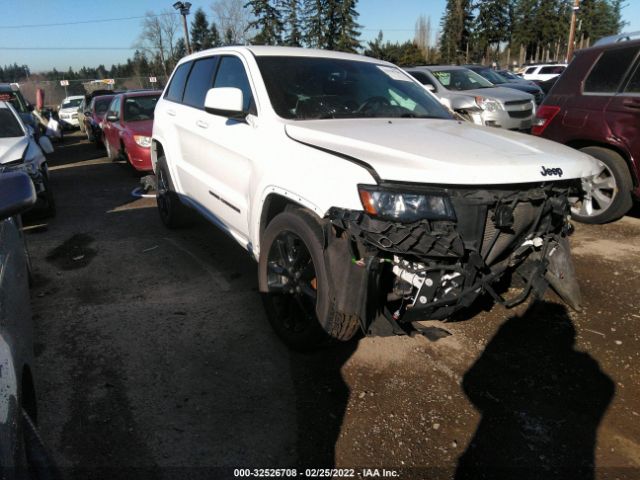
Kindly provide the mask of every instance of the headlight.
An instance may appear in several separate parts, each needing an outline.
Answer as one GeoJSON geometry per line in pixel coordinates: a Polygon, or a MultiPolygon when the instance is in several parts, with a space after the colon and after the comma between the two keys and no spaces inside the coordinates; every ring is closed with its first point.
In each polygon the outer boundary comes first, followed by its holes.
{"type": "Polygon", "coordinates": [[[394,190],[389,190],[373,186],[364,186],[359,187],[359,194],[364,210],[371,215],[390,220],[404,222],[414,222],[422,219],[439,220],[456,220],[454,208],[446,192],[405,192],[394,190]]]}
{"type": "Polygon", "coordinates": [[[478,107],[489,112],[493,112],[497,110],[501,110],[501,105],[497,101],[480,96],[475,96],[475,100],[478,107]]]}
{"type": "Polygon", "coordinates": [[[151,137],[146,136],[134,135],[134,140],[139,146],[147,148],[151,146],[151,137]]]}

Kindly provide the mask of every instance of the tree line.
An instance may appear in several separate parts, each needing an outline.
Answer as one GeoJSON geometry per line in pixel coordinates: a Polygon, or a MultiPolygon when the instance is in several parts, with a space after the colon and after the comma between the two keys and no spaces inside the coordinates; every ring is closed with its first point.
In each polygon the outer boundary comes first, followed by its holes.
{"type": "MultiPolygon", "coordinates": [[[[530,61],[564,60],[566,56],[570,19],[574,2],[567,0],[484,0],[477,2],[470,0],[448,0],[441,22],[441,33],[439,49],[441,62],[450,63],[487,62],[503,60],[523,63],[530,61]]],[[[622,10],[625,5],[625,0],[581,0],[578,15],[577,48],[586,47],[601,37],[619,33],[625,24],[622,19],[622,10]]]]}
{"type": "MultiPolygon", "coordinates": [[[[500,61],[504,63],[535,61],[560,60],[566,53],[572,1],[566,0],[448,0],[437,32],[432,30],[431,19],[421,16],[416,20],[414,38],[403,42],[385,42],[382,30],[376,38],[363,45],[360,38],[362,26],[358,24],[357,0],[217,0],[211,5],[212,15],[208,16],[202,8],[195,10],[190,23],[190,43],[193,51],[228,45],[279,45],[317,48],[359,53],[393,62],[402,66],[429,63],[470,63],[500,61]]],[[[125,62],[107,67],[101,64],[94,68],[86,67],[64,71],[52,70],[31,77],[44,80],[74,80],[158,76],[168,76],[180,58],[188,53],[179,17],[174,11],[165,10],[158,14],[151,12],[143,19],[133,55],[125,62]]],[[[622,12],[625,0],[582,0],[578,18],[577,47],[581,48],[604,36],[617,33],[623,28],[622,12]]],[[[14,64],[0,68],[0,81],[19,81],[30,75],[28,66],[14,64]]]]}

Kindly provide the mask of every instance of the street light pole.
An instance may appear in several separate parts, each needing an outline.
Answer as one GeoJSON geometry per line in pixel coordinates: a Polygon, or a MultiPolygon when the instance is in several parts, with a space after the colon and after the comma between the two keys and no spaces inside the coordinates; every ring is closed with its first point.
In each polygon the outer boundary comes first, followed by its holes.
{"type": "Polygon", "coordinates": [[[186,47],[188,53],[192,53],[189,37],[187,22],[186,18],[190,11],[191,3],[187,2],[178,1],[173,4],[174,8],[179,11],[182,16],[183,27],[184,31],[186,47]]]}
{"type": "Polygon", "coordinates": [[[570,62],[573,56],[574,50],[575,39],[577,19],[577,14],[580,8],[580,0],[574,0],[574,4],[572,8],[572,13],[570,29],[568,45],[567,54],[567,62],[570,62]]]}

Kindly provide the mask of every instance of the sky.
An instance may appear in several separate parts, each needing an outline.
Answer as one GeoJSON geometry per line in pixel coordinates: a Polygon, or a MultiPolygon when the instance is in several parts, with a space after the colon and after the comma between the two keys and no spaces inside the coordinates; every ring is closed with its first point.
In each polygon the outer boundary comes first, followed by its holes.
{"type": "MultiPolygon", "coordinates": [[[[133,47],[140,30],[141,18],[95,23],[80,23],[73,25],[39,26],[34,25],[80,22],[128,17],[142,17],[148,11],[158,12],[165,8],[171,9],[174,0],[146,0],[12,0],[0,0],[0,65],[16,63],[28,65],[33,73],[51,69],[66,70],[70,67],[76,69],[82,66],[95,67],[102,63],[109,68],[112,64],[125,62],[133,53],[133,47]]],[[[400,41],[412,39],[416,20],[421,14],[431,18],[432,30],[436,31],[447,0],[359,0],[358,5],[363,41],[371,40],[383,29],[385,40],[400,41]]],[[[640,0],[632,0],[622,14],[629,24],[625,31],[640,31],[640,0]]],[[[212,0],[191,0],[193,13],[197,7],[202,7],[210,18],[212,0]]]]}

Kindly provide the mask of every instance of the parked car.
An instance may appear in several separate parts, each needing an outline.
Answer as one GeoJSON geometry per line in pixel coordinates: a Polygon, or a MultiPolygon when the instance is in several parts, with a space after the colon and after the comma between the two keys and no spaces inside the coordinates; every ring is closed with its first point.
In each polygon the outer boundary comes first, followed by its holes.
{"type": "Polygon", "coordinates": [[[490,67],[472,65],[467,67],[495,85],[506,88],[510,88],[527,93],[533,96],[537,105],[541,103],[544,97],[544,93],[538,85],[532,82],[521,79],[514,81],[506,78],[490,67]]]}
{"type": "Polygon", "coordinates": [[[36,200],[35,190],[29,177],[24,172],[0,173],[0,363],[1,367],[0,386],[2,397],[0,404],[0,466],[4,478],[46,478],[42,476],[28,476],[24,473],[47,473],[47,478],[58,478],[35,427],[37,420],[37,408],[33,370],[34,364],[32,318],[30,306],[29,279],[29,259],[21,229],[20,214],[30,208],[36,200]]]}
{"type": "Polygon", "coordinates": [[[444,105],[476,124],[514,130],[528,131],[531,127],[531,123],[535,109],[535,101],[533,96],[524,92],[515,91],[509,88],[498,87],[481,76],[465,67],[449,66],[410,67],[405,70],[438,97],[444,105]]]}
{"type": "Polygon", "coordinates": [[[114,159],[121,157],[125,159],[138,171],[152,171],[150,154],[151,138],[155,106],[162,91],[140,91],[126,93],[114,96],[109,106],[102,124],[103,140],[109,158],[114,159]]]}
{"type": "Polygon", "coordinates": [[[30,127],[25,126],[18,114],[10,103],[0,101],[0,174],[10,172],[21,171],[27,173],[32,179],[38,198],[38,203],[37,207],[49,216],[55,215],[55,204],[49,183],[49,175],[46,158],[44,154],[53,152],[53,147],[48,137],[41,136],[36,140],[30,127]]]}
{"type": "Polygon", "coordinates": [[[638,57],[640,50],[640,40],[625,42],[611,42],[595,47],[578,51],[565,73],[558,80],[538,111],[533,134],[576,148],[595,157],[604,168],[598,175],[582,180],[583,190],[581,195],[573,200],[572,216],[578,220],[587,223],[602,223],[614,220],[625,214],[632,207],[632,197],[640,197],[640,61],[638,57]]]}
{"type": "Polygon", "coordinates": [[[562,74],[566,68],[568,64],[544,64],[540,65],[535,65],[524,68],[522,75],[522,79],[540,82],[547,81],[562,74]]]}
{"type": "Polygon", "coordinates": [[[110,104],[113,99],[114,95],[104,95],[102,96],[97,96],[91,99],[82,116],[83,121],[81,130],[85,132],[89,141],[94,143],[99,147],[102,143],[102,135],[101,125],[103,121],[110,104]]]}
{"type": "Polygon", "coordinates": [[[77,114],[78,112],[78,119],[80,131],[88,136],[93,132],[87,132],[85,127],[88,121],[85,117],[85,112],[87,112],[90,108],[91,103],[94,98],[98,96],[112,96],[119,93],[122,93],[122,91],[116,91],[108,89],[97,89],[85,94],[83,100],[78,107],[77,114]]]}
{"type": "Polygon", "coordinates": [[[58,109],[58,116],[63,125],[68,128],[79,128],[78,109],[84,98],[83,94],[78,96],[69,96],[64,99],[58,109]]]}
{"type": "Polygon", "coordinates": [[[0,101],[6,102],[10,102],[14,108],[19,114],[24,124],[33,128],[34,132],[38,133],[37,123],[32,114],[33,107],[26,101],[19,88],[19,85],[15,83],[0,83],[0,101]]]}
{"type": "Polygon", "coordinates": [[[533,290],[541,294],[548,282],[574,307],[580,302],[567,240],[568,202],[575,180],[599,172],[595,159],[562,145],[498,129],[487,129],[456,120],[421,84],[391,63],[356,55],[320,50],[253,46],[215,48],[181,58],[155,110],[151,155],[158,182],[157,204],[161,220],[171,229],[188,220],[190,206],[244,246],[258,263],[258,279],[268,317],[279,336],[292,348],[309,348],[330,338],[348,341],[358,330],[401,333],[413,329],[415,320],[443,319],[472,304],[483,290],[508,307],[523,301],[533,290]],[[522,276],[526,286],[518,296],[504,300],[491,285],[508,272],[522,276]]]}

